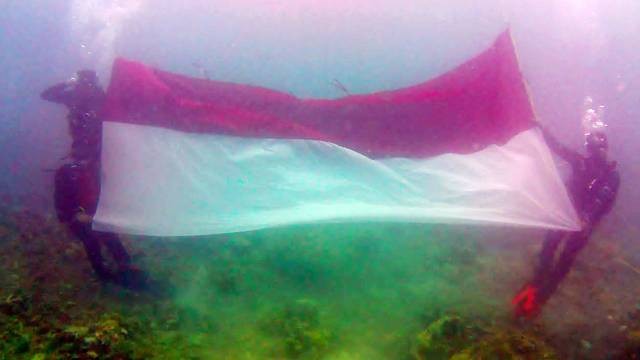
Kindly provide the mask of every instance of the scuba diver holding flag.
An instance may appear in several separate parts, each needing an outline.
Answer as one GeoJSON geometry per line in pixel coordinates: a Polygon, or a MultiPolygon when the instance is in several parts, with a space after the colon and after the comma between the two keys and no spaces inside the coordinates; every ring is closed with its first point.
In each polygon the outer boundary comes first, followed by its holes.
{"type": "Polygon", "coordinates": [[[596,225],[611,209],[617,196],[620,180],[615,161],[607,161],[608,140],[605,133],[606,125],[603,121],[604,107],[600,106],[597,110],[592,109],[592,99],[588,97],[584,100],[586,110],[582,119],[582,125],[585,137],[586,157],[563,146],[547,130],[542,129],[545,140],[552,151],[571,166],[572,172],[567,185],[568,192],[581,221],[582,229],[578,232],[551,231],[547,233],[534,275],[532,280],[524,286],[512,301],[516,317],[532,318],[539,314],[542,307],[555,291],[560,283],[569,272],[578,254],[587,243],[596,225]],[[565,240],[564,248],[555,262],[556,252],[563,240],[565,240]]]}
{"type": "Polygon", "coordinates": [[[90,70],[81,70],[69,80],[52,86],[42,92],[41,97],[45,100],[65,105],[68,109],[69,130],[72,140],[70,162],[61,166],[56,172],[54,181],[55,185],[54,200],[57,216],[83,244],[89,261],[96,275],[101,281],[110,282],[129,288],[143,288],[147,280],[146,274],[131,264],[130,256],[117,235],[113,233],[93,231],[92,227],[93,217],[96,210],[100,188],[100,158],[102,135],[102,121],[98,115],[106,94],[99,85],[96,73],[90,70]],[[117,266],[115,270],[109,269],[104,262],[101,252],[102,245],[108,249],[117,266]]]}

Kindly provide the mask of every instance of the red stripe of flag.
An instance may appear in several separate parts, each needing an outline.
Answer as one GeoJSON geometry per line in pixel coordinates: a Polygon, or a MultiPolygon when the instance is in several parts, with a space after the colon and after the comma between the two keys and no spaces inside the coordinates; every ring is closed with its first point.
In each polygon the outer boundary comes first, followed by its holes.
{"type": "Polygon", "coordinates": [[[362,95],[352,95],[337,99],[302,99],[274,90],[253,86],[192,78],[155,69],[139,63],[123,59],[115,61],[103,115],[107,120],[165,127],[183,131],[216,133],[245,137],[314,139],[332,142],[372,157],[424,157],[447,153],[472,153],[492,144],[504,144],[516,134],[533,126],[534,114],[509,32],[505,30],[490,48],[445,74],[411,87],[362,95]]]}

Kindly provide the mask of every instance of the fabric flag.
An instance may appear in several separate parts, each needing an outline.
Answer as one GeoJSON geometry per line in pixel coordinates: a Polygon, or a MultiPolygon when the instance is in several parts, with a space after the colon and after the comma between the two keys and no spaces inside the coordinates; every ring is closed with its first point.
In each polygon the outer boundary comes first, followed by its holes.
{"type": "Polygon", "coordinates": [[[436,78],[407,88],[332,99],[304,99],[261,87],[192,78],[151,68],[138,62],[116,59],[103,111],[102,188],[93,227],[97,230],[156,236],[187,236],[226,233],[305,223],[379,221],[510,225],[569,230],[579,229],[577,217],[539,130],[535,126],[535,116],[509,33],[505,32],[484,52],[436,78]]]}

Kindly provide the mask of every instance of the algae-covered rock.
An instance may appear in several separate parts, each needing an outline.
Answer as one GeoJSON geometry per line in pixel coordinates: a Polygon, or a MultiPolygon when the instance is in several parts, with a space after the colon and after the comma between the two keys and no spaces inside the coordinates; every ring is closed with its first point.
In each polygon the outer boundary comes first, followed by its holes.
{"type": "Polygon", "coordinates": [[[81,326],[71,325],[73,326],[68,326],[64,331],[78,338],[83,337],[88,334],[89,330],[89,328],[85,326],[81,326]]]}
{"type": "Polygon", "coordinates": [[[458,316],[444,316],[429,325],[426,329],[418,334],[413,351],[414,358],[420,360],[429,360],[448,359],[454,354],[467,346],[472,335],[469,327],[458,316]]]}
{"type": "Polygon", "coordinates": [[[631,346],[634,346],[640,348],[640,330],[636,330],[630,332],[627,337],[628,337],[628,341],[631,346]]]}
{"type": "Polygon", "coordinates": [[[450,360],[474,360],[476,359],[472,354],[470,350],[464,350],[464,351],[457,353],[450,357],[450,360]]]}
{"type": "Polygon", "coordinates": [[[476,343],[452,357],[452,359],[458,360],[471,359],[511,359],[518,360],[559,359],[554,350],[542,340],[534,335],[511,328],[495,329],[490,331],[476,343]]]}
{"type": "Polygon", "coordinates": [[[418,360],[428,360],[449,359],[453,360],[512,359],[526,360],[541,359],[558,359],[557,355],[552,348],[536,335],[509,326],[503,327],[494,326],[490,327],[482,326],[456,316],[444,316],[429,325],[425,330],[418,334],[413,351],[414,358],[418,360]]]}
{"type": "Polygon", "coordinates": [[[58,358],[70,358],[74,356],[80,356],[80,358],[97,359],[127,359],[131,357],[131,347],[125,341],[128,336],[128,331],[122,323],[122,319],[118,315],[106,314],[98,323],[70,325],[60,330],[52,329],[49,336],[50,340],[47,349],[49,353],[53,354],[58,358]]]}
{"type": "Polygon", "coordinates": [[[25,354],[31,350],[33,334],[17,319],[13,317],[6,317],[0,316],[0,343],[0,359],[20,358],[25,354]]]}
{"type": "MultiPolygon", "coordinates": [[[[640,329],[633,329],[627,333],[626,337],[626,341],[623,348],[617,356],[613,357],[613,359],[618,359],[622,360],[631,359],[640,359],[640,329]]],[[[634,324],[640,328],[640,323],[634,324]]],[[[637,317],[640,314],[636,314],[637,317]]]]}
{"type": "Polygon", "coordinates": [[[320,315],[317,304],[311,300],[305,299],[300,299],[285,307],[278,315],[268,320],[265,325],[266,330],[282,338],[285,355],[288,358],[298,358],[302,357],[311,358],[320,358],[328,351],[331,339],[331,332],[321,326],[320,315]]]}
{"type": "Polygon", "coordinates": [[[0,301],[0,313],[11,316],[15,316],[24,314],[29,308],[30,299],[22,294],[11,294],[0,301]]]}

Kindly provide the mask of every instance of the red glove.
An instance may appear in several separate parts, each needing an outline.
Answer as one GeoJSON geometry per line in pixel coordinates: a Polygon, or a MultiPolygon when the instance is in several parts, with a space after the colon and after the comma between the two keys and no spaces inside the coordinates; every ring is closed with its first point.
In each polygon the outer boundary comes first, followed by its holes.
{"type": "Polygon", "coordinates": [[[530,284],[526,285],[513,299],[511,304],[515,306],[514,313],[515,317],[523,317],[531,319],[536,316],[539,312],[541,307],[539,301],[538,296],[539,292],[538,288],[530,284]]]}

